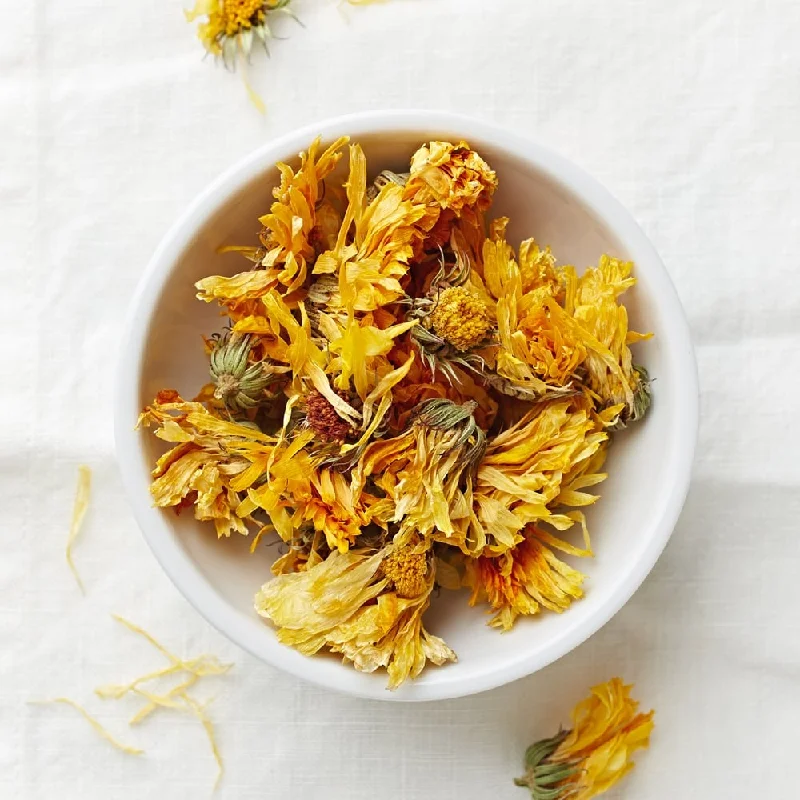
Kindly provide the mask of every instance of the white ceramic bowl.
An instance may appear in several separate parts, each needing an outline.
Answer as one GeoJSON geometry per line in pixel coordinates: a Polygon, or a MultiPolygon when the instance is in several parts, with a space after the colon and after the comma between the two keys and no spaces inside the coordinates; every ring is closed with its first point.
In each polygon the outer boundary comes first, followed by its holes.
{"type": "Polygon", "coordinates": [[[626,210],[598,183],[565,159],[531,142],[486,123],[447,114],[411,111],[367,113],[324,122],[272,141],[228,170],[199,196],[166,235],[150,263],[135,296],[129,318],[116,390],[115,423],[119,465],[135,516],[155,556],[178,588],[204,617],[236,643],[268,663],[315,683],[356,695],[389,700],[416,701],[454,697],[484,691],[534,672],[575,648],[608,621],[640,586],[662,551],[678,518],[688,487],[696,437],[698,406],[696,369],[688,328],[678,297],[656,252],[626,210]],[[330,657],[308,658],[278,643],[272,629],[253,610],[253,594],[266,579],[277,548],[263,548],[250,556],[244,536],[218,542],[211,527],[152,506],[148,490],[150,470],[163,445],[149,431],[133,431],[138,412],[161,388],[175,388],[190,397],[207,379],[207,362],[200,345],[200,334],[220,329],[218,309],[195,300],[193,282],[210,274],[233,274],[245,267],[239,255],[217,255],[220,244],[255,242],[257,219],[269,207],[278,161],[291,161],[319,133],[326,141],[347,133],[364,147],[370,167],[401,170],[419,144],[430,139],[466,139],[498,172],[500,187],[491,213],[511,216],[510,242],[530,236],[552,246],[560,261],[584,267],[606,252],[635,261],[638,284],[626,298],[633,329],[654,331],[653,340],[639,346],[638,359],[655,379],[653,407],[643,423],[616,437],[608,462],[609,479],[600,487],[601,499],[588,513],[596,557],[579,565],[588,575],[585,598],[561,615],[549,613],[521,621],[506,635],[488,627],[482,608],[468,608],[464,594],[442,593],[427,612],[426,625],[457,650],[459,662],[430,669],[392,694],[385,689],[386,674],[364,675],[330,657]]]}

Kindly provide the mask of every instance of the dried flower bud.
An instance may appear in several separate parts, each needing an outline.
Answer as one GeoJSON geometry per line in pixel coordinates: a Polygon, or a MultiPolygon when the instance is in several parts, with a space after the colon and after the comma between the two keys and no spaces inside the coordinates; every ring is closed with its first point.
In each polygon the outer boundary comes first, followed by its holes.
{"type": "Polygon", "coordinates": [[[368,187],[366,195],[368,202],[372,202],[386,185],[393,184],[404,187],[411,173],[395,173],[390,170],[383,170],[375,179],[372,185],[368,187]]]}
{"type": "Polygon", "coordinates": [[[268,372],[263,362],[249,363],[249,357],[251,348],[249,336],[241,337],[233,335],[221,338],[210,355],[210,373],[215,385],[214,397],[224,402],[227,408],[235,413],[258,406],[265,398],[265,389],[277,376],[272,372],[268,372]]]}
{"type": "Polygon", "coordinates": [[[638,381],[634,389],[634,394],[633,409],[629,421],[635,421],[644,417],[648,410],[651,404],[651,400],[650,379],[647,370],[642,366],[634,366],[634,371],[637,375],[638,381]]]}
{"type": "Polygon", "coordinates": [[[633,365],[633,375],[636,381],[633,387],[633,405],[625,408],[616,423],[610,430],[621,430],[627,427],[630,423],[643,419],[650,407],[652,400],[650,385],[651,380],[647,371],[643,366],[633,365]]]}
{"type": "Polygon", "coordinates": [[[568,735],[570,731],[562,731],[554,737],[540,741],[529,747],[525,755],[526,776],[514,780],[516,786],[524,786],[530,790],[533,800],[564,800],[574,794],[576,789],[572,780],[580,771],[578,759],[571,759],[565,762],[559,761],[553,762],[549,760],[568,735]]]}
{"type": "Polygon", "coordinates": [[[486,434],[475,421],[473,413],[477,406],[477,402],[471,400],[461,405],[447,399],[435,398],[423,402],[415,410],[412,416],[413,423],[432,429],[448,432],[447,446],[451,448],[462,448],[462,464],[469,469],[474,468],[483,455],[486,447],[486,434]]]}

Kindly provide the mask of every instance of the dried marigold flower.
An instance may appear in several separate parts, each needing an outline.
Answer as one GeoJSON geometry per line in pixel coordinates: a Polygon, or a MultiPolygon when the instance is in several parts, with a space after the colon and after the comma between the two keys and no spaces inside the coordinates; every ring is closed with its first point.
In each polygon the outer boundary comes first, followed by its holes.
{"type": "MultiPolygon", "coordinates": [[[[531,532],[521,542],[498,557],[480,556],[469,561],[467,583],[474,590],[470,602],[473,606],[480,600],[487,600],[495,615],[489,624],[503,630],[510,631],[519,615],[535,615],[545,608],[558,613],[566,610],[575,599],[579,599],[583,594],[581,587],[585,576],[561,560],[554,551],[559,549],[574,554],[582,553],[568,544],[532,526],[531,532]]],[[[513,524],[509,533],[513,535],[513,524]]]]}
{"type": "Polygon", "coordinates": [[[404,189],[406,198],[413,198],[415,203],[433,203],[444,209],[450,209],[460,216],[467,209],[486,210],[489,206],[497,184],[496,174],[483,159],[464,142],[453,144],[448,142],[432,141],[418,149],[412,158],[410,175],[404,189]]]}
{"type": "Polygon", "coordinates": [[[431,322],[437,334],[459,350],[464,351],[475,346],[484,339],[490,327],[486,306],[481,299],[472,294],[462,286],[454,286],[443,290],[431,315],[431,322]]]}
{"type": "Polygon", "coordinates": [[[197,34],[207,51],[216,56],[222,57],[229,66],[233,64],[238,53],[249,56],[253,43],[258,41],[267,49],[267,41],[273,37],[268,20],[269,15],[279,12],[294,16],[288,6],[292,0],[198,0],[191,10],[184,11],[187,21],[192,22],[199,18],[206,18],[198,27],[197,34]]]}
{"type": "Polygon", "coordinates": [[[534,800],[588,800],[607,791],[635,766],[630,757],[635,750],[648,747],[650,734],[654,726],[653,720],[654,712],[638,713],[639,702],[629,697],[632,686],[623,684],[621,678],[614,678],[609,681],[592,688],[590,696],[579,703],[573,711],[573,727],[550,738],[539,741],[529,747],[525,755],[526,775],[515,780],[516,785],[528,787],[534,800]]]}
{"type": "Polygon", "coordinates": [[[387,581],[380,568],[386,560],[385,550],[369,555],[362,551],[351,550],[345,553],[334,551],[324,560],[300,572],[281,575],[265,583],[255,597],[255,607],[258,614],[272,621],[277,629],[277,638],[281,643],[293,646],[305,655],[313,655],[324,647],[352,662],[357,670],[370,673],[380,667],[386,669],[389,679],[389,689],[396,689],[405,679],[417,677],[428,662],[439,665],[456,660],[456,654],[444,641],[427,630],[421,618],[429,604],[434,579],[430,576],[422,592],[412,598],[399,597],[386,591],[387,581]]]}
{"type": "Polygon", "coordinates": [[[269,55],[268,43],[274,36],[271,26],[273,18],[279,14],[287,15],[300,22],[289,6],[294,0],[196,0],[194,7],[183,12],[189,23],[199,20],[197,35],[207,52],[222,59],[227,69],[234,69],[240,60],[244,68],[242,75],[244,84],[251,102],[262,113],[266,112],[263,101],[250,85],[246,73],[253,47],[260,44],[269,55]]]}
{"type": "MultiPolygon", "coordinates": [[[[318,391],[314,390],[306,397],[306,419],[309,426],[321,439],[334,442],[343,442],[354,433],[352,426],[340,417],[329,401],[318,391]]],[[[341,399],[347,399],[340,392],[341,399]]]]}

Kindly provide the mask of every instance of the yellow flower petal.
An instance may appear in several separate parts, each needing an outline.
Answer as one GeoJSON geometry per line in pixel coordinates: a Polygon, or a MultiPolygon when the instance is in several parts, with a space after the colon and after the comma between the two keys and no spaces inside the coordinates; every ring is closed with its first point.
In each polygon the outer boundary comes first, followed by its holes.
{"type": "Polygon", "coordinates": [[[79,468],[79,475],[71,523],[66,546],[66,559],[69,567],[75,578],[82,593],[85,594],[84,585],[74,564],[72,553],[72,549],[81,529],[84,518],[88,507],[91,482],[91,471],[88,466],[82,465],[79,468]]]}
{"type": "Polygon", "coordinates": [[[336,383],[338,388],[345,389],[349,387],[349,383],[352,377],[356,392],[364,400],[374,388],[369,378],[371,363],[370,359],[387,354],[393,346],[395,338],[416,325],[414,320],[394,325],[384,330],[371,326],[362,326],[355,320],[351,320],[342,336],[329,344],[329,350],[339,356],[330,362],[328,369],[333,372],[338,372],[336,383]]]}
{"type": "Polygon", "coordinates": [[[67,705],[77,710],[100,736],[121,751],[131,755],[141,755],[145,752],[138,748],[124,744],[118,740],[94,717],[87,712],[82,706],[72,699],[64,697],[59,697],[51,700],[39,701],[31,701],[35,704],[46,704],[55,703],[67,705]]]}

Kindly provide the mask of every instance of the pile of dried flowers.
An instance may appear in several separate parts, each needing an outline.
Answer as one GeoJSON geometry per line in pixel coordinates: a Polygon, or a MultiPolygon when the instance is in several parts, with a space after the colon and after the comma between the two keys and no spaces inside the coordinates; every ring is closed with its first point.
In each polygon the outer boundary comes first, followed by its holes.
{"type": "Polygon", "coordinates": [[[620,295],[633,285],[632,264],[606,256],[580,276],[531,239],[521,242],[517,254],[505,238],[506,219],[484,222],[498,182],[494,171],[468,144],[433,141],[417,149],[405,174],[384,171],[369,183],[365,156],[358,144],[349,146],[349,176],[343,187],[331,176],[349,140],[342,138],[323,150],[318,139],[302,154],[298,169],[282,164],[271,210],[261,218],[260,245],[241,249],[254,266],[232,277],[212,276],[196,284],[201,301],[218,303],[230,320],[229,330],[206,340],[212,381],[190,402],[173,390],[162,391],[139,419],[173,447],[156,462],[151,492],[158,507],[192,508],[197,519],[212,522],[219,537],[276,534],[286,546],[273,568],[275,575],[255,596],[256,611],[276,626],[280,640],[309,655],[324,649],[338,653],[361,671],[387,670],[390,689],[419,674],[428,661],[440,665],[457,657],[451,648],[422,625],[435,586],[471,589],[470,604],[488,603],[494,626],[508,630],[519,616],[565,609],[581,595],[584,575],[557,555],[591,556],[583,508],[598,500],[589,490],[605,478],[602,468],[612,432],[642,417],[649,403],[647,372],[633,364],[629,345],[645,337],[630,330],[620,295]],[[584,533],[580,548],[556,535],[575,525],[584,533]]]}

